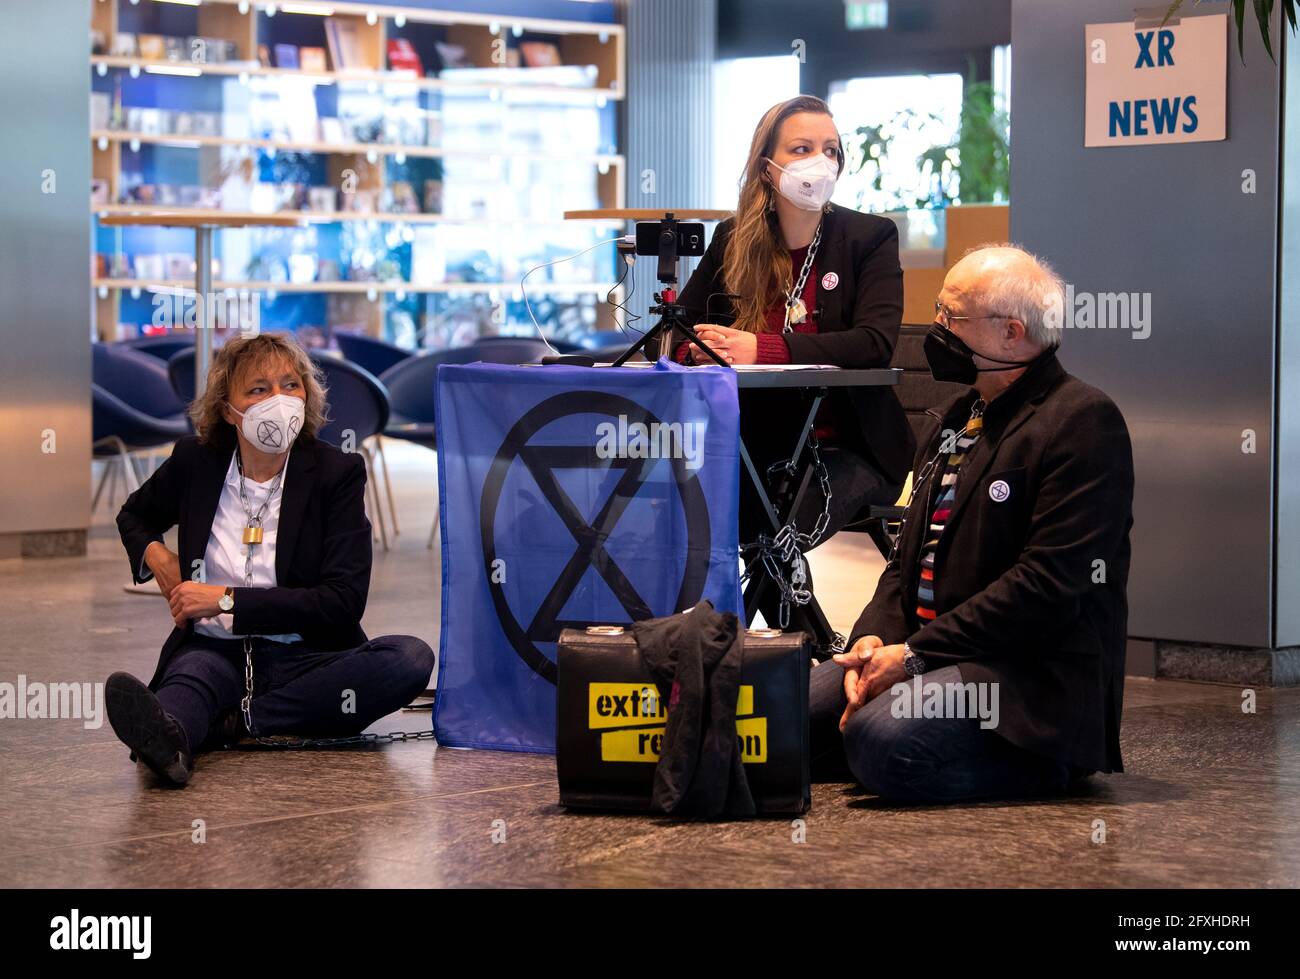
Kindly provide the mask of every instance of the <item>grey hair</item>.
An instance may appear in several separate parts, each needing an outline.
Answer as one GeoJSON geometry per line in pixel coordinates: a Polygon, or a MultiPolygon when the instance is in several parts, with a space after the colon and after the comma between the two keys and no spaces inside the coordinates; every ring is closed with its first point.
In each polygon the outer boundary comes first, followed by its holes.
{"type": "Polygon", "coordinates": [[[1063,338],[1065,287],[1063,280],[1047,262],[1014,243],[990,242],[969,249],[962,259],[986,250],[1017,252],[1023,260],[1012,265],[1000,264],[988,269],[976,298],[982,307],[992,313],[1020,320],[1025,325],[1027,337],[1042,350],[1059,347],[1063,338]]]}

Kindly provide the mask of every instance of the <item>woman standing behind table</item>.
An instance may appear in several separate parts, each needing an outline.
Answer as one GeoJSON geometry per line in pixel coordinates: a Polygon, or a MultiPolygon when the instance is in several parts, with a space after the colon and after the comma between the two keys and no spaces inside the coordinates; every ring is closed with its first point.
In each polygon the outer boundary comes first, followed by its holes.
{"type": "MultiPolygon", "coordinates": [[[[732,364],[821,364],[854,369],[888,367],[899,335],[903,304],[903,278],[898,256],[898,232],[892,221],[829,203],[844,162],[843,146],[827,105],[816,97],[800,96],[769,108],[756,128],[742,179],[737,214],[719,223],[707,251],[679,297],[702,341],[732,364]]],[[[820,543],[836,533],[866,505],[895,502],[915,452],[912,433],[892,387],[833,388],[816,417],[815,430],[831,488],[830,506],[816,483],[811,484],[793,521],[800,532],[810,532],[825,508],[830,514],[820,543]]],[[[791,454],[808,407],[794,391],[741,391],[741,434],[760,473],[791,454]]],[[[742,478],[740,533],[743,546],[772,531],[750,483],[742,478]]],[[[686,341],[675,349],[676,360],[705,365],[713,361],[686,341]]],[[[775,626],[777,596],[770,589],[763,607],[765,621],[775,626]]]]}

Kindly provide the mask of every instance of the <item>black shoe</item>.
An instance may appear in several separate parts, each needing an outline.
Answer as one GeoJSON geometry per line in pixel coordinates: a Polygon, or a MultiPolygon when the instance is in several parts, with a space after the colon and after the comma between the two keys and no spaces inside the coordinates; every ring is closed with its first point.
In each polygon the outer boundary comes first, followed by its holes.
{"type": "Polygon", "coordinates": [[[132,751],[132,757],[142,761],[161,778],[177,786],[184,786],[189,780],[192,768],[192,756],[185,733],[176,720],[164,710],[153,692],[136,678],[128,673],[116,672],[109,677],[105,685],[106,707],[109,720],[114,732],[132,751]]]}

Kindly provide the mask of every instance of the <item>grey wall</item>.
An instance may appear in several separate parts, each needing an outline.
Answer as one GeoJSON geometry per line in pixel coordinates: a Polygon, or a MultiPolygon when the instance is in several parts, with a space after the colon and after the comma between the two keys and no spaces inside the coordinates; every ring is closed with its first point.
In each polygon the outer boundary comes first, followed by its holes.
{"type": "Polygon", "coordinates": [[[1134,636],[1267,647],[1273,640],[1273,482],[1279,71],[1264,54],[1255,24],[1247,23],[1246,67],[1236,57],[1234,36],[1228,60],[1228,139],[1221,142],[1118,148],[1083,148],[1085,23],[1132,20],[1132,0],[1073,0],[1069,4],[1013,0],[1011,233],[1014,239],[1049,259],[1077,290],[1152,293],[1152,334],[1143,341],[1121,331],[1067,331],[1061,357],[1067,369],[1106,391],[1121,406],[1133,437],[1137,479],[1129,631],[1134,636]],[[1242,171],[1250,167],[1257,175],[1258,193],[1242,194],[1242,171]],[[1257,432],[1257,452],[1242,453],[1242,431],[1257,432]]]}
{"type": "Polygon", "coordinates": [[[712,64],[714,60],[717,18],[716,0],[623,0],[627,30],[628,96],[626,102],[626,137],[623,143],[628,163],[627,206],[633,208],[708,207],[712,172],[712,64]],[[655,172],[655,194],[643,193],[642,173],[649,168],[655,172]]]}
{"type": "MultiPolygon", "coordinates": [[[[1280,288],[1277,448],[1276,595],[1276,645],[1300,645],[1300,72],[1292,64],[1285,73],[1283,172],[1282,182],[1280,288]]],[[[1284,63],[1298,51],[1293,41],[1287,48],[1284,63]]]]}
{"type": "Polygon", "coordinates": [[[89,0],[42,0],[38,3],[0,2],[0,89],[5,95],[0,116],[0,338],[0,533],[83,528],[88,524],[90,463],[90,283],[89,0]],[[55,431],[57,452],[42,453],[42,431],[55,431]],[[56,193],[42,193],[42,173],[53,169],[56,193]]]}

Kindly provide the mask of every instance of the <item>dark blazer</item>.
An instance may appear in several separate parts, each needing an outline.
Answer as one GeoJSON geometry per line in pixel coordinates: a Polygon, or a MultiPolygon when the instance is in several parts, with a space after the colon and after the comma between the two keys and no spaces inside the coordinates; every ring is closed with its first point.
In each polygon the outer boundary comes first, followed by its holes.
{"type": "MultiPolygon", "coordinates": [[[[899,263],[897,227],[891,220],[833,205],[823,220],[823,236],[815,259],[818,279],[813,315],[819,327],[816,334],[791,333],[785,335],[792,363],[824,363],[846,368],[889,367],[899,334],[903,307],[903,274],[899,263]],[[826,289],[822,283],[828,272],[839,277],[834,289],[826,289]]],[[[847,435],[893,483],[902,485],[913,455],[914,440],[901,405],[891,387],[834,389],[830,400],[840,424],[854,426],[847,435]]],[[[735,310],[721,279],[725,246],[734,226],[734,218],[727,218],[719,224],[705,253],[679,297],[691,327],[706,321],[729,326],[735,319],[735,310]]]]}
{"type": "MultiPolygon", "coordinates": [[[[981,436],[959,472],[956,498],[936,553],[936,618],[925,624],[916,616],[919,555],[943,467],[916,490],[895,559],[887,565],[872,599],[853,629],[850,644],[865,635],[877,635],[887,644],[908,641],[931,669],[957,664],[964,682],[999,682],[999,733],[1018,746],[1088,770],[1122,771],[1119,738],[1124,678],[1131,515],[1134,475],[1129,433],[1120,411],[1105,394],[1066,373],[1053,352],[1044,355],[986,408],[981,436]],[[1001,503],[991,497],[989,487],[1001,480],[1010,492],[1001,503]]],[[[973,389],[946,404],[926,434],[914,465],[917,473],[938,450],[945,430],[961,430],[976,396],[973,389]]]]}
{"type": "MultiPolygon", "coordinates": [[[[353,648],[367,641],[359,625],[366,605],[372,562],[371,527],[364,510],[365,464],[359,453],[347,453],[313,438],[298,438],[289,454],[277,531],[275,563],[277,586],[273,588],[234,588],[233,632],[237,634],[300,634],[306,644],[324,650],[353,648]]],[[[226,429],[208,445],[191,436],[178,441],[168,459],[126,501],[116,519],[135,582],[142,582],[143,552],[152,541],[162,541],[164,532],[178,524],[178,553],[183,580],[203,558],[234,447],[233,429],[226,429]]],[[[156,688],[171,657],[193,630],[191,622],[173,629],[165,643],[150,687],[156,688]]]]}

